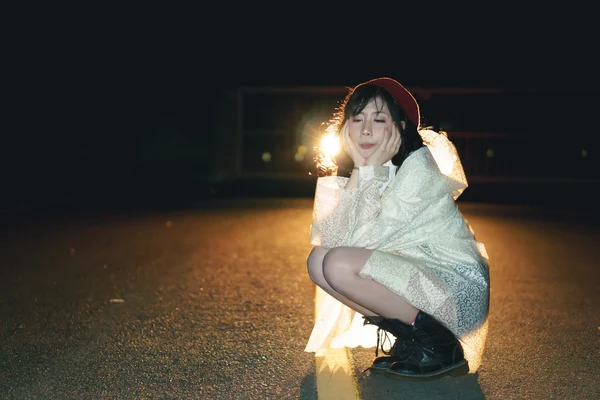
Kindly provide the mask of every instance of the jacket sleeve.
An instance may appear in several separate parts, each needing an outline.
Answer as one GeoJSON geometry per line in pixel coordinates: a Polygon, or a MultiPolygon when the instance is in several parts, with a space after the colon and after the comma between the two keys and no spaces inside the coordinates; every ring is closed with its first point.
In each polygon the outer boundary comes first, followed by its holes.
{"type": "Polygon", "coordinates": [[[449,201],[455,187],[452,181],[440,171],[429,153],[422,152],[407,158],[382,197],[379,195],[377,174],[374,170],[372,179],[367,171],[364,175],[365,181],[361,181],[358,189],[350,190],[340,195],[337,207],[324,218],[313,218],[313,227],[318,219],[324,222],[316,225],[321,237],[321,245],[325,247],[347,246],[373,249],[400,248],[411,245],[413,240],[418,240],[414,233],[424,234],[443,223],[444,215],[441,204],[449,201]]]}
{"type": "Polygon", "coordinates": [[[352,240],[352,246],[357,247],[386,250],[407,248],[434,234],[437,229],[444,224],[446,219],[452,217],[448,212],[447,205],[454,202],[452,195],[455,188],[455,183],[440,171],[429,153],[424,151],[406,159],[384,196],[382,200],[383,207],[377,218],[365,222],[363,226],[355,231],[352,240]]]}
{"type": "Polygon", "coordinates": [[[389,178],[389,168],[385,166],[366,166],[360,167],[358,188],[352,189],[344,188],[349,178],[333,176],[322,177],[317,180],[313,210],[313,218],[311,228],[311,244],[331,248],[343,246],[350,246],[355,247],[355,237],[370,222],[378,218],[381,210],[381,188],[389,178]]]}

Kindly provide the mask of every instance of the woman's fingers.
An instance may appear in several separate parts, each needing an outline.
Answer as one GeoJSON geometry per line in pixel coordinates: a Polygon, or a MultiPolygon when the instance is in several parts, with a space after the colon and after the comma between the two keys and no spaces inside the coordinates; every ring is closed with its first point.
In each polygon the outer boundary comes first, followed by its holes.
{"type": "Polygon", "coordinates": [[[396,142],[396,136],[395,125],[391,128],[393,129],[387,128],[386,130],[387,136],[386,134],[387,138],[386,146],[387,150],[392,152],[395,150],[396,142]]]}
{"type": "Polygon", "coordinates": [[[393,149],[396,153],[399,149],[401,140],[399,128],[394,124],[393,127],[393,149]]]}
{"type": "Polygon", "coordinates": [[[349,129],[346,121],[340,130],[340,135],[342,140],[342,146],[345,151],[352,160],[355,165],[364,165],[364,159],[361,155],[355,142],[351,138],[349,129]]]}
{"type": "Polygon", "coordinates": [[[385,128],[384,129],[384,134],[383,139],[380,145],[376,151],[383,152],[388,151],[391,142],[390,137],[391,139],[391,133],[388,127],[387,127],[385,128]]]}
{"type": "Polygon", "coordinates": [[[391,127],[386,127],[384,131],[384,135],[382,140],[380,144],[376,150],[369,157],[369,163],[372,165],[382,165],[386,162],[390,160],[398,153],[401,142],[400,134],[398,128],[394,125],[391,127]]]}

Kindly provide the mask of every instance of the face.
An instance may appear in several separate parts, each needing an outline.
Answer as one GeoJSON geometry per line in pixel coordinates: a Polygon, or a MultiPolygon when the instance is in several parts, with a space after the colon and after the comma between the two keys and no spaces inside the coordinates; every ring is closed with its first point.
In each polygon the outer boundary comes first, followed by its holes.
{"type": "Polygon", "coordinates": [[[393,121],[388,107],[382,99],[377,98],[370,101],[364,109],[358,115],[351,117],[348,121],[348,126],[350,138],[356,145],[362,157],[367,158],[377,149],[384,139],[386,132],[392,132],[393,126],[393,121]]]}

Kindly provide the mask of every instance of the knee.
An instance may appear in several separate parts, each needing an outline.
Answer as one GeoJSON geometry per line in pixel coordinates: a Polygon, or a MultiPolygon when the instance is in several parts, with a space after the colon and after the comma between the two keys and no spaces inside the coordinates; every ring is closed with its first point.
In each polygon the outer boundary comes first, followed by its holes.
{"type": "Polygon", "coordinates": [[[344,248],[335,248],[328,251],[323,260],[322,267],[323,275],[328,284],[334,288],[344,282],[344,280],[350,277],[353,272],[348,263],[347,259],[344,255],[344,248]]]}
{"type": "Polygon", "coordinates": [[[321,283],[323,276],[323,260],[328,250],[319,246],[315,246],[310,252],[307,258],[307,266],[308,274],[310,278],[313,282],[317,284],[321,283]]]}

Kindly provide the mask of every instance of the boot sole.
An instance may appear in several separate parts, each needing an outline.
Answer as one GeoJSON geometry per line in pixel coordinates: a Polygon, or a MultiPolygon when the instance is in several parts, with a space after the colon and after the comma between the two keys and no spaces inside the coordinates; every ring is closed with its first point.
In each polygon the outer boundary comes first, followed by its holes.
{"type": "Polygon", "coordinates": [[[384,375],[387,373],[388,369],[388,368],[370,367],[366,369],[368,370],[368,371],[379,374],[384,375]]]}
{"type": "Polygon", "coordinates": [[[469,371],[468,361],[464,360],[463,361],[432,373],[413,375],[398,373],[394,372],[389,369],[385,371],[386,376],[397,379],[406,380],[421,381],[438,379],[445,376],[459,376],[467,374],[469,371]]]}

